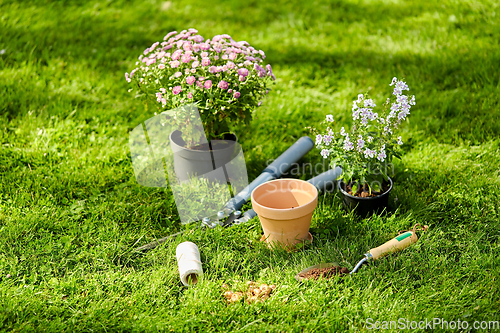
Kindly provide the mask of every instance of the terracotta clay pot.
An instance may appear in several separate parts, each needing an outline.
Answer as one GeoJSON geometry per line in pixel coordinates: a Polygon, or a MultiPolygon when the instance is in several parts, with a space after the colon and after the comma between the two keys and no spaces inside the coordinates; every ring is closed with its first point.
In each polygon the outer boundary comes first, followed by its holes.
{"type": "Polygon", "coordinates": [[[311,239],[309,229],[313,212],[317,205],[318,191],[315,186],[305,181],[294,179],[280,179],[267,182],[259,186],[252,192],[251,199],[252,205],[259,218],[264,232],[264,238],[267,243],[271,245],[277,245],[286,248],[291,249],[297,244],[311,239]]]}

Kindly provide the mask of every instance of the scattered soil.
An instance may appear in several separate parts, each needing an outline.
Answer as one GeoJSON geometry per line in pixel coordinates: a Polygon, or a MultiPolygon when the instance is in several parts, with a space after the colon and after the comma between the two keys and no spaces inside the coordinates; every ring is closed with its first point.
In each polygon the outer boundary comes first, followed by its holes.
{"type": "Polygon", "coordinates": [[[275,285],[260,284],[260,285],[252,281],[248,281],[246,284],[248,289],[246,292],[229,290],[229,287],[225,284],[222,285],[222,289],[224,290],[223,296],[229,304],[245,300],[245,302],[249,304],[255,302],[255,303],[264,301],[270,297],[272,292],[276,289],[275,285]]]}
{"type": "Polygon", "coordinates": [[[334,277],[335,276],[343,276],[350,273],[350,272],[347,268],[339,266],[331,266],[333,267],[319,268],[315,268],[304,273],[299,274],[300,277],[306,279],[317,279],[322,278],[329,279],[334,277]]]}
{"type": "Polygon", "coordinates": [[[382,190],[383,191],[379,192],[372,191],[371,196],[369,193],[369,189],[367,184],[365,183],[363,187],[359,187],[355,194],[352,193],[352,183],[349,183],[347,186],[343,184],[343,189],[349,194],[358,197],[375,197],[380,195],[384,193],[389,190],[390,186],[390,182],[383,181],[382,186],[382,190]]]}

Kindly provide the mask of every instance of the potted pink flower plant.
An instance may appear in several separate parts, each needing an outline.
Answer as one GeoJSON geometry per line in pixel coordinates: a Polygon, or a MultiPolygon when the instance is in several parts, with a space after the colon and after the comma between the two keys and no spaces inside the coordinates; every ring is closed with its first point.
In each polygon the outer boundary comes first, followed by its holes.
{"type": "MultiPolygon", "coordinates": [[[[218,35],[206,40],[194,28],[178,32],[174,31],[167,34],[161,42],[156,42],[140,55],[135,67],[130,73],[125,73],[126,80],[133,85],[129,92],[135,92],[137,97],[143,97],[149,105],[153,104],[158,113],[174,109],[181,114],[183,109],[178,107],[189,104],[196,104],[208,140],[221,139],[230,132],[230,124],[250,123],[253,112],[268,91],[267,85],[272,80],[276,80],[270,64],[264,66],[265,52],[254,48],[244,41],[236,42],[228,34],[218,35]]],[[[198,142],[186,142],[186,146],[195,146],[198,142]]],[[[180,119],[184,116],[179,114],[180,119]]]]}

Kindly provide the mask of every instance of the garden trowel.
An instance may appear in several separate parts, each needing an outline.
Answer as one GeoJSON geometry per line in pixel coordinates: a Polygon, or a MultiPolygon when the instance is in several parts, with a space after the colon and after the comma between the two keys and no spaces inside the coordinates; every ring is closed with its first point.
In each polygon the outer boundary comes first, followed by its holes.
{"type": "MultiPolygon", "coordinates": [[[[417,242],[418,238],[415,231],[418,224],[414,226],[413,230],[406,231],[395,237],[394,238],[378,247],[371,249],[366,253],[364,258],[360,260],[349,274],[356,273],[363,264],[367,263],[372,260],[376,260],[397,251],[403,250],[412,244],[417,242]]],[[[303,276],[308,272],[316,268],[319,269],[340,266],[334,262],[332,263],[323,263],[309,267],[299,272],[295,277],[299,282],[305,279],[303,276]]],[[[427,230],[428,226],[423,226],[422,229],[424,232],[427,230]]]]}

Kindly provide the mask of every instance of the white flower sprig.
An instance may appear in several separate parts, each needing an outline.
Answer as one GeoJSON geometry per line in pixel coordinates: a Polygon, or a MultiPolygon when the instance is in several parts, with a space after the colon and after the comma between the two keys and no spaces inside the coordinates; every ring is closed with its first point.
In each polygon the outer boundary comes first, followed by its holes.
{"type": "Polygon", "coordinates": [[[333,115],[327,115],[324,123],[328,126],[325,133],[317,133],[316,138],[316,145],[322,157],[331,159],[330,163],[333,168],[338,165],[342,166],[343,172],[341,176],[346,184],[352,181],[358,181],[364,184],[380,177],[387,178],[385,166],[390,163],[393,157],[400,158],[400,147],[403,143],[401,137],[395,134],[404,120],[409,116],[411,107],[415,105],[415,96],[404,95],[404,91],[409,91],[408,85],[394,77],[390,85],[394,87],[391,97],[387,99],[382,110],[375,112],[376,103],[365,94],[359,94],[357,99],[353,101],[352,112],[353,124],[350,133],[342,126],[338,134],[334,133],[329,127],[333,121],[333,115]]]}

